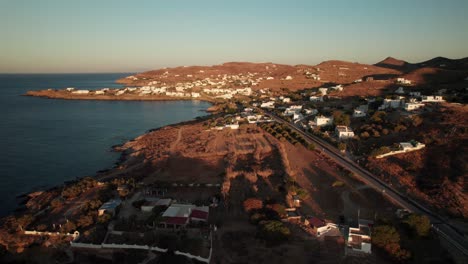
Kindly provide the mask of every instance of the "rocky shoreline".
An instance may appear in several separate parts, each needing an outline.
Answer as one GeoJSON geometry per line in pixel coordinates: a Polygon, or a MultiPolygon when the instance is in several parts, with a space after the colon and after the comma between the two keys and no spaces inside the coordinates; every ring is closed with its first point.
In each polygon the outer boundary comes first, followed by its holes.
{"type": "Polygon", "coordinates": [[[211,103],[215,103],[216,101],[209,98],[199,98],[195,99],[190,97],[173,97],[157,95],[148,95],[144,96],[134,95],[130,94],[117,96],[111,95],[101,95],[89,94],[85,95],[81,94],[71,94],[66,91],[62,90],[32,90],[34,91],[29,91],[23,96],[40,97],[51,99],[78,100],[86,100],[109,101],[202,101],[211,103]]]}

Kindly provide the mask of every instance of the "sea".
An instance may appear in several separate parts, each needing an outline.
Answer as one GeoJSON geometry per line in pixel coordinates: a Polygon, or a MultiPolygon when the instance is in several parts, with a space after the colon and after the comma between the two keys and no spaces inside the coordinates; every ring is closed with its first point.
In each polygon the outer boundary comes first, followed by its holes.
{"type": "Polygon", "coordinates": [[[132,73],[120,73],[118,74],[0,74],[0,152],[0,216],[5,216],[18,208],[18,196],[34,191],[43,190],[80,177],[95,175],[97,171],[112,168],[121,154],[112,151],[112,146],[124,143],[152,129],[184,121],[191,120],[199,116],[208,115],[205,111],[211,105],[205,101],[110,101],[72,100],[51,99],[23,96],[28,90],[57,89],[72,87],[83,89],[117,88],[122,86],[114,81],[132,73]]]}

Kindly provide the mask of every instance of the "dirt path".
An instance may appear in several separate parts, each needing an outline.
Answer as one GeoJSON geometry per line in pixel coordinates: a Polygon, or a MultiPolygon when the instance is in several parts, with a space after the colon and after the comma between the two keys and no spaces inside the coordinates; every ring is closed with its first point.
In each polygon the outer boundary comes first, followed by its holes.
{"type": "Polygon", "coordinates": [[[178,132],[177,139],[173,142],[171,143],[170,150],[171,155],[173,155],[176,151],[177,144],[179,143],[182,137],[182,132],[183,128],[181,126],[178,130],[178,132]]]}

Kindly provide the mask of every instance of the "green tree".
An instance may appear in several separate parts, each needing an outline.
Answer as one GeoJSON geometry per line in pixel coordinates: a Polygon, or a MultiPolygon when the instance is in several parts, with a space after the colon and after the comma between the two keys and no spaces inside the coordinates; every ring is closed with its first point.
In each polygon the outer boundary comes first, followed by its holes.
{"type": "Polygon", "coordinates": [[[395,227],[387,225],[382,225],[374,228],[372,234],[372,244],[384,250],[392,257],[397,260],[402,261],[409,259],[411,255],[409,251],[401,248],[400,243],[400,236],[395,227]]]}
{"type": "Polygon", "coordinates": [[[285,226],[282,222],[274,220],[270,220],[272,221],[261,221],[259,226],[258,235],[259,237],[264,239],[268,241],[269,242],[278,243],[284,241],[288,239],[291,233],[288,227],[285,226]]]}
{"type": "Polygon", "coordinates": [[[345,151],[347,146],[346,145],[345,143],[339,143],[338,145],[338,149],[341,151],[345,151]]]}
{"type": "Polygon", "coordinates": [[[334,123],[337,125],[349,126],[351,122],[350,120],[350,116],[346,114],[345,114],[341,111],[334,111],[333,114],[334,123]]]}
{"type": "Polygon", "coordinates": [[[378,247],[383,248],[387,247],[388,245],[395,244],[399,244],[400,240],[400,236],[395,227],[387,225],[382,225],[374,228],[372,234],[372,243],[378,247]]]}
{"type": "Polygon", "coordinates": [[[431,227],[430,221],[428,217],[424,215],[411,214],[408,217],[404,222],[419,236],[421,237],[425,237],[429,235],[431,227]]]}
{"type": "Polygon", "coordinates": [[[371,120],[374,123],[381,123],[383,122],[385,117],[386,117],[386,113],[382,111],[377,111],[372,115],[371,120]]]}

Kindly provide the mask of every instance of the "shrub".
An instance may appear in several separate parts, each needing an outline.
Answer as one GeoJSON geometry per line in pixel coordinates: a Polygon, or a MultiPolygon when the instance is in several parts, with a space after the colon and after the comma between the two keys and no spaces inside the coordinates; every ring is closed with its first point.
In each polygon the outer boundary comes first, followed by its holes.
{"type": "Polygon", "coordinates": [[[315,144],[313,143],[309,143],[311,144],[308,144],[307,148],[310,150],[315,150],[315,144]]]}
{"type": "Polygon", "coordinates": [[[384,154],[389,152],[392,150],[389,147],[383,146],[377,149],[372,150],[371,155],[371,156],[376,157],[376,156],[384,154]]]}
{"type": "Polygon", "coordinates": [[[394,129],[395,132],[405,131],[407,128],[403,125],[399,124],[401,125],[397,125],[394,129]]]}
{"type": "Polygon", "coordinates": [[[263,208],[263,201],[259,199],[255,198],[247,198],[243,203],[244,209],[246,212],[250,212],[254,210],[258,210],[263,208]]]}
{"type": "Polygon", "coordinates": [[[345,183],[341,181],[335,181],[332,185],[332,187],[341,187],[345,185],[345,183]]]}
{"type": "Polygon", "coordinates": [[[378,111],[376,112],[372,115],[371,120],[374,123],[381,123],[383,122],[386,115],[386,113],[382,111],[378,111]]]}
{"type": "Polygon", "coordinates": [[[389,255],[398,260],[406,260],[410,258],[410,253],[406,250],[401,248],[400,243],[400,236],[396,229],[392,226],[386,225],[381,225],[383,226],[378,226],[374,228],[372,235],[372,243],[376,246],[385,250],[389,255]]]}
{"type": "Polygon", "coordinates": [[[366,131],[360,134],[360,136],[361,138],[366,139],[370,137],[369,133],[366,131]]]}
{"type": "Polygon", "coordinates": [[[404,222],[419,236],[422,237],[428,236],[430,232],[431,226],[430,221],[428,217],[424,215],[411,214],[408,217],[404,222]]]}
{"type": "Polygon", "coordinates": [[[265,215],[260,213],[255,213],[250,217],[250,221],[251,223],[256,225],[257,224],[261,221],[265,219],[265,215]]]}
{"type": "Polygon", "coordinates": [[[258,236],[268,241],[269,242],[277,243],[282,242],[288,239],[291,233],[289,229],[282,222],[273,220],[271,221],[264,221],[260,222],[258,233],[258,236]]]}
{"type": "Polygon", "coordinates": [[[339,143],[338,145],[338,149],[341,151],[345,151],[347,146],[346,145],[345,143],[339,143]]]}
{"type": "Polygon", "coordinates": [[[267,205],[267,208],[272,210],[273,211],[277,214],[279,218],[282,218],[286,216],[286,210],[285,206],[284,206],[280,204],[277,203],[273,204],[267,205]]]}

